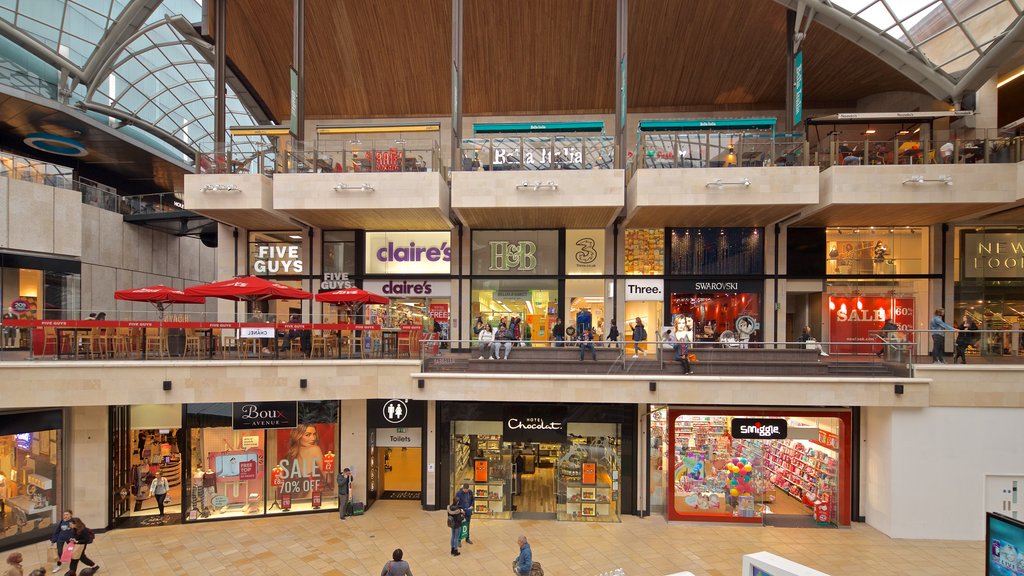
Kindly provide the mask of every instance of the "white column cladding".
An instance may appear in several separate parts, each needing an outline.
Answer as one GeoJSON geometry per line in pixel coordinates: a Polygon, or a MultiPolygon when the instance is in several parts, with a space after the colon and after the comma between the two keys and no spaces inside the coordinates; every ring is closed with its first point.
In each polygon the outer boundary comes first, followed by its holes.
{"type": "Polygon", "coordinates": [[[641,517],[648,512],[647,505],[649,496],[648,491],[648,477],[650,468],[647,461],[650,453],[650,445],[648,440],[649,428],[648,424],[649,416],[649,411],[653,409],[650,404],[636,404],[636,409],[638,421],[637,426],[636,456],[637,460],[636,489],[636,508],[641,517]]]}
{"type": "Polygon", "coordinates": [[[426,418],[426,436],[423,441],[423,447],[426,451],[426,468],[423,472],[425,476],[425,508],[429,510],[436,508],[436,485],[437,463],[436,438],[436,416],[437,402],[434,400],[427,401],[426,418]]]}
{"type": "Polygon", "coordinates": [[[70,509],[90,527],[97,528],[107,526],[110,494],[110,449],[108,407],[104,406],[82,406],[67,409],[64,427],[64,444],[67,450],[63,457],[64,475],[64,507],[70,509]]]}
{"type": "Polygon", "coordinates": [[[339,471],[347,467],[353,471],[353,500],[357,501],[366,502],[368,472],[366,468],[368,460],[367,455],[367,403],[365,399],[357,400],[342,400],[341,406],[340,461],[337,467],[339,471]]]}

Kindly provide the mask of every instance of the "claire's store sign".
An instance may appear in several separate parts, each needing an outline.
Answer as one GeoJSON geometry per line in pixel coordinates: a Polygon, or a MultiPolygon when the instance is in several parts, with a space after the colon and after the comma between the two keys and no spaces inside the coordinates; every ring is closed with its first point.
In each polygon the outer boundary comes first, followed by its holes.
{"type": "Polygon", "coordinates": [[[239,430],[286,428],[294,428],[297,424],[297,402],[239,402],[233,403],[233,429],[239,430]]]}
{"type": "Polygon", "coordinates": [[[369,292],[390,297],[409,298],[446,298],[451,296],[451,282],[446,280],[368,280],[363,282],[363,289],[369,292]]]}
{"type": "Polygon", "coordinates": [[[304,264],[300,256],[300,245],[272,243],[274,244],[254,244],[250,264],[254,274],[259,276],[296,275],[304,273],[304,264]]]}
{"type": "Polygon", "coordinates": [[[503,421],[503,441],[510,442],[533,442],[564,441],[567,436],[567,412],[564,406],[511,406],[505,409],[503,421]]]}
{"type": "Polygon", "coordinates": [[[366,232],[366,242],[365,265],[367,274],[451,274],[451,234],[447,232],[366,232]]]}
{"type": "Polygon", "coordinates": [[[731,423],[731,434],[733,438],[740,439],[759,439],[763,440],[774,439],[783,439],[787,438],[788,432],[788,424],[785,419],[773,418],[763,418],[759,419],[751,418],[734,418],[731,423]]]}

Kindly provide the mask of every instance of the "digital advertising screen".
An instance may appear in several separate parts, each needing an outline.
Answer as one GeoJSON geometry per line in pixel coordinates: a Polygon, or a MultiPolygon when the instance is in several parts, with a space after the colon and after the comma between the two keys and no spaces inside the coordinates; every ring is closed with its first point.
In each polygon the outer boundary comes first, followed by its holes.
{"type": "Polygon", "coordinates": [[[996,513],[987,513],[986,518],[986,547],[985,572],[986,576],[1024,576],[1024,522],[996,513]]]}

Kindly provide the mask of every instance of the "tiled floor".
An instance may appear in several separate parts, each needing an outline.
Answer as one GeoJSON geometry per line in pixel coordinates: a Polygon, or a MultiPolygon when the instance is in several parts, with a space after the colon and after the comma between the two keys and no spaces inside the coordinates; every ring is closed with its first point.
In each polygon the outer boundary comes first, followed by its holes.
{"type": "MultiPolygon", "coordinates": [[[[402,547],[415,575],[439,576],[509,574],[518,535],[525,534],[532,544],[534,559],[542,563],[548,576],[596,576],[619,567],[629,576],[662,576],[687,569],[697,575],[739,576],[742,554],[766,550],[833,575],[982,575],[983,542],[894,540],[861,523],[849,529],[788,529],[680,523],[669,524],[657,516],[645,519],[627,517],[620,523],[609,524],[544,521],[479,520],[473,523],[473,545],[464,545],[462,557],[449,556],[449,530],[445,527],[444,512],[424,512],[416,502],[380,501],[363,516],[340,522],[334,513],[215,522],[197,525],[115,530],[98,536],[88,554],[103,566],[102,575],[341,575],[377,575],[395,547],[402,547]]],[[[26,573],[44,562],[46,549],[44,543],[19,550],[25,555],[26,573]]]]}

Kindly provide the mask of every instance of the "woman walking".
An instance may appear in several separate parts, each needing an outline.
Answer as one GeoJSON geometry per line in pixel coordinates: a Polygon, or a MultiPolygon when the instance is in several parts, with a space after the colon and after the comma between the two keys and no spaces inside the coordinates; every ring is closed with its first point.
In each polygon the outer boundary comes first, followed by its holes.
{"type": "Polygon", "coordinates": [[[164,504],[169,491],[169,485],[168,480],[164,477],[160,471],[156,471],[156,476],[152,482],[150,489],[151,494],[154,496],[157,502],[160,517],[164,517],[164,504]]]}
{"type": "Polygon", "coordinates": [[[61,567],[61,563],[60,559],[63,553],[64,548],[73,535],[73,531],[71,523],[73,516],[72,510],[68,509],[63,511],[61,520],[56,526],[53,534],[50,540],[56,547],[56,554],[57,560],[54,572],[58,572],[61,567]]]}
{"type": "Polygon", "coordinates": [[[455,497],[450,505],[447,509],[447,522],[448,526],[451,530],[451,555],[456,556],[460,555],[459,549],[461,544],[461,528],[465,518],[465,514],[459,503],[459,499],[455,497]]]}
{"type": "Polygon", "coordinates": [[[75,517],[71,519],[72,529],[73,534],[70,540],[75,546],[75,550],[72,555],[78,557],[71,560],[69,567],[69,573],[77,573],[77,569],[79,561],[93,568],[93,573],[98,572],[101,567],[88,557],[85,552],[88,545],[94,541],[95,537],[93,531],[86,527],[80,518],[75,517]]]}
{"type": "Polygon", "coordinates": [[[392,561],[387,562],[383,568],[380,576],[413,576],[409,563],[403,560],[403,552],[401,548],[398,548],[393,551],[393,557],[392,561]]]}
{"type": "Polygon", "coordinates": [[[632,339],[634,342],[634,351],[633,358],[637,358],[639,354],[643,353],[646,357],[646,350],[640,348],[640,343],[646,341],[647,335],[644,325],[640,317],[636,317],[635,322],[632,328],[632,339]]]}

